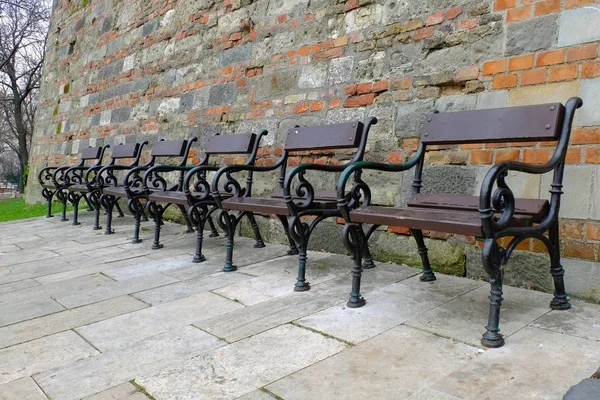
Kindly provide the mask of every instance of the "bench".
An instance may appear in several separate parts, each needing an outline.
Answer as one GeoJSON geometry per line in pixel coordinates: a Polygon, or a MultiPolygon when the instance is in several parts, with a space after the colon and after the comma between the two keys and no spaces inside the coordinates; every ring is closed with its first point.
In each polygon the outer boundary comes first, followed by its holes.
{"type": "MultiPolygon", "coordinates": [[[[153,188],[151,189],[144,187],[144,174],[151,168],[156,165],[157,159],[164,159],[175,158],[180,160],[175,166],[183,167],[187,164],[188,156],[192,144],[197,141],[197,137],[193,137],[188,140],[178,140],[166,141],[162,139],[156,142],[153,147],[150,156],[150,160],[145,164],[129,169],[122,180],[121,184],[109,186],[102,189],[102,194],[100,198],[100,202],[107,212],[105,234],[109,235],[115,232],[112,229],[112,212],[114,207],[118,200],[122,198],[128,200],[127,206],[134,218],[134,231],[132,243],[142,243],[139,236],[141,221],[145,215],[144,211],[145,207],[143,203],[147,201],[150,193],[154,190],[174,190],[180,183],[167,188],[167,182],[161,178],[153,182],[153,188]]],[[[188,228],[188,232],[193,232],[184,208],[180,207],[188,228]]],[[[183,179],[183,171],[179,180],[183,179]]]]}
{"type": "MultiPolygon", "coordinates": [[[[95,214],[93,230],[101,230],[99,223],[101,205],[100,200],[102,189],[111,186],[118,186],[118,178],[113,174],[117,171],[127,171],[137,166],[139,163],[143,148],[147,142],[132,144],[120,144],[115,146],[112,152],[110,161],[104,166],[98,165],[90,167],[84,174],[77,177],[77,182],[68,188],[69,193],[68,198],[74,208],[74,218],[73,225],[78,225],[77,216],[79,200],[83,196],[87,196],[90,203],[94,206],[95,214]],[[117,162],[128,159],[134,159],[130,164],[117,164],[117,162]]],[[[123,217],[122,209],[118,208],[119,215],[123,217]]]]}
{"type": "MultiPolygon", "coordinates": [[[[202,251],[205,224],[208,220],[212,232],[211,236],[219,236],[210,216],[216,208],[216,204],[210,193],[210,188],[206,180],[206,172],[219,170],[220,166],[208,165],[210,155],[241,154],[249,154],[247,163],[253,164],[259,147],[260,139],[265,133],[261,132],[258,136],[254,133],[231,135],[223,135],[217,134],[207,138],[204,144],[204,154],[198,165],[187,166],[157,165],[149,169],[145,174],[143,180],[143,188],[148,191],[148,199],[146,206],[149,214],[154,218],[155,224],[154,237],[152,249],[162,248],[160,241],[160,232],[163,215],[169,206],[187,207],[188,220],[196,227],[197,241],[193,262],[206,261],[202,251]],[[179,172],[179,180],[178,184],[170,188],[160,182],[166,181],[162,175],[170,172],[179,172]],[[193,185],[189,185],[193,179],[197,180],[193,185]]],[[[265,247],[253,215],[248,215],[253,225],[258,247],[265,247]]]]}
{"type": "Polygon", "coordinates": [[[570,306],[563,280],[564,270],[560,262],[559,233],[558,218],[565,160],[575,110],[583,105],[580,98],[570,98],[565,106],[558,103],[508,108],[450,113],[433,113],[426,116],[425,128],[416,154],[407,162],[400,164],[390,164],[371,162],[358,162],[348,167],[341,175],[338,182],[338,205],[345,222],[343,241],[354,257],[352,288],[348,307],[361,307],[366,303],[360,294],[362,267],[360,261],[363,249],[373,231],[380,225],[407,227],[416,241],[423,265],[421,281],[434,281],[435,276],[430,264],[423,236],[423,230],[476,236],[476,240],[482,243],[482,259],[491,286],[489,320],[481,342],[486,347],[500,347],[505,344],[499,328],[500,309],[502,301],[502,286],[503,270],[513,252],[521,241],[531,238],[539,239],[548,250],[551,261],[550,271],[554,280],[555,290],[550,306],[556,310],[567,310],[570,306]],[[547,163],[534,165],[515,161],[503,161],[493,165],[484,178],[479,196],[454,196],[442,194],[421,194],[425,149],[431,145],[451,145],[475,143],[532,142],[556,142],[554,153],[547,163]],[[346,191],[348,179],[365,170],[403,172],[413,168],[415,172],[413,183],[413,196],[405,208],[387,207],[371,205],[370,189],[364,181],[355,182],[350,190],[346,191]],[[509,171],[533,174],[553,173],[550,201],[515,198],[505,179],[509,171]],[[507,247],[502,247],[497,241],[504,237],[512,237],[507,247]],[[365,234],[362,224],[374,224],[365,234]]]}
{"type": "MultiPolygon", "coordinates": [[[[211,190],[219,208],[217,222],[227,234],[226,257],[223,271],[232,271],[236,269],[233,263],[233,235],[241,217],[246,213],[275,214],[284,227],[290,247],[288,254],[298,254],[298,274],[294,288],[295,292],[310,290],[310,285],[306,280],[307,247],[311,235],[317,225],[326,218],[340,217],[336,196],[330,191],[315,190],[305,176],[306,171],[340,172],[344,170],[345,165],[324,165],[311,163],[301,164],[286,172],[289,154],[316,151],[340,149],[354,149],[355,151],[350,163],[362,160],[365,152],[368,134],[372,125],[378,121],[374,118],[369,118],[363,123],[358,121],[338,124],[308,127],[294,127],[289,130],[280,158],[273,164],[264,166],[250,165],[232,165],[221,168],[213,178],[211,190]],[[256,197],[248,190],[243,189],[232,173],[242,171],[250,173],[261,173],[279,170],[279,188],[269,197],[256,197]],[[239,216],[231,215],[230,211],[239,211],[239,216]],[[315,218],[308,223],[305,217],[315,218]],[[225,182],[221,183],[222,176],[226,177],[225,182]]],[[[367,247],[362,253],[367,266],[374,266],[367,247]]]]}
{"type": "MultiPolygon", "coordinates": [[[[62,204],[62,210],[61,221],[68,221],[66,214],[68,195],[65,191],[67,187],[73,184],[68,180],[74,173],[87,170],[90,166],[86,165],[93,161],[97,161],[91,166],[100,166],[107,146],[102,147],[89,147],[83,150],[79,158],[79,162],[71,166],[44,167],[38,175],[38,181],[42,188],[42,195],[47,202],[47,218],[53,217],[52,212],[52,201],[55,195],[62,204]]],[[[88,210],[93,210],[93,206],[85,194],[84,198],[88,205],[88,210]]]]}

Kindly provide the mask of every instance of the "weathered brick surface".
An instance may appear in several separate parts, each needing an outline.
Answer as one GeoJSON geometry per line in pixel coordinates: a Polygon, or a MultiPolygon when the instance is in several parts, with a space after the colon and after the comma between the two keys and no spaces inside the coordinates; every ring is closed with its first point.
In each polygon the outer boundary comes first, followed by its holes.
{"type": "MultiPolygon", "coordinates": [[[[28,201],[41,200],[34,177],[42,166],[70,162],[85,146],[198,135],[201,140],[215,132],[227,134],[269,128],[268,147],[261,151],[260,165],[271,164],[280,152],[287,129],[292,126],[330,123],[375,116],[380,120],[371,137],[367,159],[400,163],[416,151],[425,114],[432,110],[455,111],[568,100],[569,96],[580,95],[585,103],[575,121],[576,126],[567,158],[565,193],[560,214],[568,228],[562,230],[566,255],[600,262],[600,241],[597,234],[600,217],[600,83],[598,12],[583,7],[600,7],[599,1],[577,0],[429,0],[412,2],[353,0],[213,0],[193,1],[171,0],[55,0],[35,135],[33,141],[28,201]]],[[[504,145],[472,145],[433,148],[426,158],[432,166],[424,176],[429,191],[446,190],[478,194],[477,180],[492,163],[504,160],[544,163],[552,153],[548,143],[511,143],[504,145]]],[[[404,204],[410,188],[410,177],[396,179],[398,186],[388,185],[389,178],[381,174],[372,176],[381,204],[404,204]]],[[[516,195],[547,196],[551,179],[514,179],[516,195]]],[[[346,152],[292,156],[290,164],[308,161],[336,164],[349,159],[346,152]]],[[[266,191],[275,181],[257,182],[257,193],[266,191]]],[[[458,238],[461,247],[473,242],[472,238],[458,238]]],[[[540,247],[528,242],[521,245],[537,252],[540,247]]],[[[433,233],[434,240],[447,238],[433,233]]],[[[323,180],[324,187],[334,182],[323,180]]]]}

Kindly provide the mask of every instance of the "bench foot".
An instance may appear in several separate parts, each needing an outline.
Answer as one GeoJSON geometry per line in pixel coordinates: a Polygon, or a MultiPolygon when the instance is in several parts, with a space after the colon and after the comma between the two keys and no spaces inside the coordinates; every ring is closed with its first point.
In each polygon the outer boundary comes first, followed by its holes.
{"type": "Polygon", "coordinates": [[[237,270],[237,266],[229,265],[225,265],[222,271],[225,272],[233,272],[237,270]]]}
{"type": "Polygon", "coordinates": [[[131,243],[135,244],[142,243],[142,239],[138,238],[135,238],[131,240],[131,243]]]}
{"type": "Polygon", "coordinates": [[[434,275],[432,271],[426,271],[424,270],[419,278],[420,281],[423,282],[431,282],[436,280],[436,276],[434,275]]]}
{"type": "Polygon", "coordinates": [[[256,248],[262,248],[266,247],[265,243],[261,240],[260,242],[257,241],[253,247],[256,248]]]}
{"type": "Polygon", "coordinates": [[[493,332],[488,330],[483,336],[481,340],[481,343],[484,347],[489,348],[498,348],[504,346],[505,342],[505,341],[502,335],[497,332],[493,332]]]}
{"type": "Polygon", "coordinates": [[[206,261],[206,257],[203,255],[199,255],[201,256],[194,256],[192,262],[196,263],[200,263],[206,261]]]}
{"type": "Polygon", "coordinates": [[[309,291],[311,287],[309,283],[305,281],[303,282],[298,281],[295,286],[294,289],[295,292],[302,292],[309,291]]]}
{"type": "Polygon", "coordinates": [[[153,244],[151,248],[153,250],[158,250],[163,248],[164,246],[161,244],[153,244]]]}
{"type": "Polygon", "coordinates": [[[365,261],[362,266],[363,269],[372,269],[376,267],[375,262],[374,264],[373,260],[365,260],[365,261]]]}
{"type": "Polygon", "coordinates": [[[99,226],[95,226],[91,229],[94,230],[101,230],[102,228],[102,227],[98,225],[99,226]]]}
{"type": "Polygon", "coordinates": [[[351,298],[346,304],[348,308],[358,308],[363,307],[366,303],[366,301],[362,296],[356,299],[351,298]]]}
{"type": "Polygon", "coordinates": [[[82,224],[81,223],[76,221],[73,221],[71,225],[73,226],[77,226],[82,224]]]}
{"type": "Polygon", "coordinates": [[[208,221],[211,232],[212,233],[208,236],[211,237],[218,237],[220,236],[213,221],[211,217],[208,217],[207,221],[208,221]]]}
{"type": "Polygon", "coordinates": [[[186,234],[193,233],[195,232],[193,228],[189,227],[188,226],[185,232],[186,234]]]}
{"type": "Polygon", "coordinates": [[[294,247],[289,249],[286,253],[288,255],[297,255],[299,254],[299,250],[294,246],[294,247]]]}
{"type": "Polygon", "coordinates": [[[46,215],[46,218],[51,218],[55,216],[52,214],[48,214],[50,215],[46,215]]]}
{"type": "Polygon", "coordinates": [[[114,229],[110,229],[112,230],[105,230],[104,235],[111,235],[115,233],[114,229]]]}
{"type": "Polygon", "coordinates": [[[556,298],[555,296],[550,303],[550,306],[552,310],[567,310],[571,308],[571,303],[566,298],[564,299],[556,298]]]}

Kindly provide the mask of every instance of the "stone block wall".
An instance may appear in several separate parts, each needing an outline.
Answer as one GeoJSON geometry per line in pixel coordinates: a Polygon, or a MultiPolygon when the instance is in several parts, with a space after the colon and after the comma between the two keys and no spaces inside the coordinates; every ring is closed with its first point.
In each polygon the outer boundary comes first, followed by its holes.
{"type": "MultiPolygon", "coordinates": [[[[41,167],[73,161],[85,146],[196,136],[202,140],[212,133],[233,134],[266,128],[270,132],[258,163],[269,164],[277,158],[289,126],[323,124],[375,116],[380,119],[369,138],[368,160],[402,162],[416,150],[425,115],[430,110],[454,111],[561,101],[579,95],[586,103],[577,116],[568,155],[561,218],[562,247],[570,293],[600,302],[600,112],[600,3],[588,0],[419,0],[55,0],[32,154],[27,199],[31,202],[41,200],[35,177],[41,167]]],[[[547,143],[510,143],[503,145],[434,146],[426,155],[425,190],[477,195],[483,177],[492,164],[507,159],[535,163],[547,162],[553,148],[547,143]]],[[[480,276],[482,272],[473,238],[431,233],[429,240],[437,269],[460,275],[480,276]]],[[[522,243],[522,252],[509,266],[510,283],[551,291],[548,263],[538,242],[522,243]]],[[[418,264],[415,248],[405,229],[391,228],[373,238],[374,252],[379,259],[418,264]]],[[[375,174],[366,175],[375,185],[374,199],[381,204],[404,204],[413,176],[375,174]]],[[[549,197],[550,177],[512,174],[507,181],[521,197],[549,197]]],[[[290,159],[291,164],[311,160],[321,163],[342,163],[349,155],[339,152],[302,153],[290,159]]],[[[333,222],[316,235],[312,247],[343,251],[340,241],[333,240],[339,229],[333,222]]],[[[273,219],[260,221],[270,240],[281,240],[280,228],[273,219]]],[[[275,185],[275,176],[255,182],[257,193],[265,193],[275,185]]],[[[322,186],[333,186],[333,177],[316,177],[322,186]]],[[[190,162],[198,162],[201,144],[190,155],[190,162]]]]}

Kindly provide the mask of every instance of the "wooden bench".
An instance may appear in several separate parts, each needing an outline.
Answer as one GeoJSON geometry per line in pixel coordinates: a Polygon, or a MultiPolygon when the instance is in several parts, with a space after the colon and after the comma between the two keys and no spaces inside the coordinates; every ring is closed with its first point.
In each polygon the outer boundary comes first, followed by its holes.
{"type": "MultiPolygon", "coordinates": [[[[150,215],[154,217],[155,224],[154,237],[152,249],[162,248],[160,241],[160,232],[163,215],[167,208],[173,204],[179,207],[187,207],[187,215],[190,222],[195,226],[197,237],[197,243],[193,262],[201,262],[205,260],[202,250],[205,223],[208,221],[212,231],[211,236],[219,236],[212,221],[211,215],[216,208],[216,203],[210,193],[210,187],[206,180],[206,172],[211,171],[217,171],[221,166],[208,165],[210,155],[241,154],[249,154],[247,164],[253,164],[257,153],[261,137],[267,132],[262,132],[258,135],[253,133],[232,135],[221,135],[217,134],[208,138],[204,144],[204,155],[197,166],[184,166],[158,165],[151,168],[145,173],[143,180],[143,186],[149,195],[146,207],[150,215]],[[160,182],[165,181],[162,174],[179,171],[179,183],[169,188],[160,182]],[[194,183],[190,185],[194,179],[194,183]]],[[[257,247],[265,247],[253,215],[249,213],[248,217],[252,224],[257,242],[257,247]]]]}
{"type": "MultiPolygon", "coordinates": [[[[162,159],[175,158],[180,160],[174,166],[179,168],[184,167],[187,163],[189,151],[193,143],[197,141],[197,137],[193,137],[188,140],[178,140],[168,141],[160,140],[153,145],[150,160],[145,164],[129,169],[122,180],[121,184],[113,185],[103,188],[100,202],[107,212],[105,232],[106,236],[115,232],[112,229],[112,212],[115,205],[120,198],[128,199],[128,207],[134,218],[134,234],[132,239],[132,243],[140,243],[139,233],[141,221],[144,215],[144,202],[148,200],[149,194],[154,190],[171,190],[181,184],[180,183],[167,187],[168,183],[163,179],[157,179],[154,183],[152,189],[146,188],[143,184],[144,180],[143,175],[145,173],[156,164],[157,159],[162,159]]],[[[188,232],[194,232],[190,224],[184,207],[180,206],[183,215],[188,227],[188,232]]],[[[183,172],[180,173],[180,182],[183,178],[183,172]]]]}
{"type": "MultiPolygon", "coordinates": [[[[103,189],[112,186],[119,186],[118,178],[114,174],[118,171],[127,171],[138,166],[143,148],[148,143],[145,141],[141,143],[131,144],[120,144],[115,146],[111,153],[111,160],[104,166],[99,165],[90,167],[84,174],[76,177],[77,183],[68,188],[69,194],[69,200],[74,208],[74,219],[73,224],[78,226],[77,219],[78,204],[80,198],[87,195],[90,203],[94,206],[95,214],[93,230],[101,230],[99,223],[101,204],[100,199],[103,189]],[[127,159],[134,159],[130,164],[117,164],[121,160],[127,159]]],[[[118,211],[120,216],[124,216],[119,206],[118,211]]]]}
{"type": "MultiPolygon", "coordinates": [[[[316,226],[324,219],[341,216],[336,198],[331,191],[315,190],[305,176],[306,171],[342,172],[346,166],[340,165],[301,164],[286,172],[289,153],[315,151],[327,149],[356,149],[351,163],[362,160],[365,152],[368,134],[371,127],[378,121],[374,118],[369,118],[363,123],[358,121],[345,123],[310,127],[294,127],[289,130],[281,156],[274,164],[267,166],[245,165],[232,165],[221,168],[214,176],[211,187],[212,193],[219,207],[217,222],[223,228],[227,235],[226,255],[224,271],[233,271],[233,235],[241,217],[246,213],[272,214],[276,215],[284,227],[290,246],[290,254],[298,254],[299,260],[298,274],[294,291],[309,291],[310,286],[306,279],[307,246],[311,235],[316,226]],[[269,197],[254,197],[250,190],[245,190],[231,174],[240,171],[249,171],[248,179],[253,179],[252,173],[275,171],[279,169],[279,188],[269,197]],[[239,211],[239,216],[232,215],[229,211],[239,211]],[[314,218],[309,224],[304,217],[314,218]],[[221,183],[223,175],[228,179],[221,183]]],[[[362,251],[366,264],[373,265],[368,249],[362,251]]]]}
{"type": "Polygon", "coordinates": [[[529,238],[539,239],[547,247],[551,261],[550,271],[555,285],[554,297],[550,304],[552,309],[563,310],[571,308],[563,282],[564,270],[560,263],[559,232],[558,218],[565,160],[575,110],[583,104],[580,98],[572,98],[564,105],[558,103],[519,107],[451,113],[433,113],[428,115],[419,148],[412,159],[402,164],[389,164],[370,162],[359,162],[347,167],[338,180],[338,197],[339,209],[345,220],[343,241],[354,256],[352,290],[347,306],[360,307],[366,303],[359,293],[362,270],[360,260],[364,246],[372,232],[380,225],[396,226],[408,228],[416,241],[423,265],[421,281],[432,281],[436,278],[429,261],[422,231],[426,230],[475,236],[482,244],[482,260],[491,285],[489,321],[481,343],[487,347],[501,347],[505,342],[499,330],[503,269],[518,244],[529,238]],[[556,142],[554,153],[547,163],[535,165],[512,161],[503,161],[493,165],[484,178],[479,196],[457,196],[442,194],[420,194],[426,146],[432,145],[450,145],[474,143],[530,142],[556,142]],[[350,191],[346,191],[347,181],[361,171],[372,170],[395,172],[406,171],[415,167],[412,198],[404,208],[372,206],[369,186],[361,180],[354,183],[350,191]],[[550,201],[534,199],[516,199],[505,180],[509,170],[532,174],[541,174],[553,171],[550,201]],[[504,237],[512,238],[506,247],[499,246],[498,239],[504,237]],[[365,234],[362,224],[374,224],[365,234]]]}
{"type": "MultiPolygon", "coordinates": [[[[89,147],[83,150],[79,158],[79,162],[71,166],[44,167],[38,175],[38,181],[42,188],[42,195],[47,202],[47,218],[53,217],[51,212],[52,208],[52,201],[55,195],[62,204],[62,210],[61,221],[68,221],[66,215],[68,196],[66,188],[74,183],[69,180],[75,174],[89,169],[92,161],[96,162],[91,166],[100,166],[107,146],[102,147],[89,147]]],[[[93,206],[85,194],[84,198],[88,205],[88,209],[92,210],[93,206]]]]}

